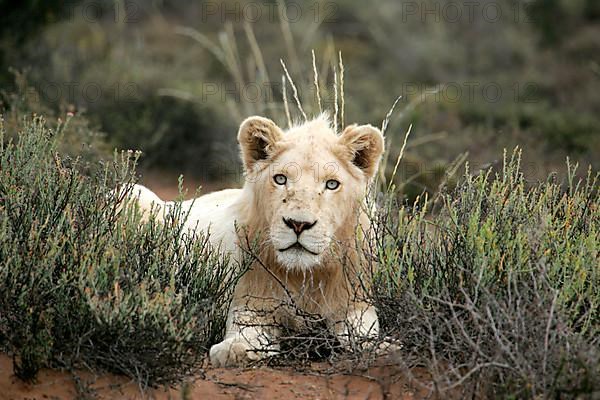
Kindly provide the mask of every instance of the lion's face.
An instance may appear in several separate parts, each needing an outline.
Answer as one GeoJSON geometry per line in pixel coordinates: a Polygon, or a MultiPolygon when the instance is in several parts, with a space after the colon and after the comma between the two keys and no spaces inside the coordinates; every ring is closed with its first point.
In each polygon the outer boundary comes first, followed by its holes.
{"type": "Polygon", "coordinates": [[[267,232],[263,232],[279,263],[285,268],[306,270],[320,264],[333,245],[354,234],[358,215],[368,183],[377,169],[378,162],[383,151],[383,138],[379,130],[370,126],[349,126],[338,136],[331,128],[326,118],[322,117],[284,132],[271,121],[260,117],[252,117],[242,123],[238,137],[241,146],[247,178],[247,190],[251,189],[256,222],[267,232]]]}

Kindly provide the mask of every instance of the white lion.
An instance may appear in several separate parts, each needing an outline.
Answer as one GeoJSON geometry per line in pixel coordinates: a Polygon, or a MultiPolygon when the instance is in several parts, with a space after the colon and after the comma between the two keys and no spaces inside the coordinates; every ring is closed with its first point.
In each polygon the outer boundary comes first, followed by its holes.
{"type": "MultiPolygon", "coordinates": [[[[195,199],[186,226],[209,231],[211,243],[232,255],[232,262],[241,261],[248,238],[258,238],[257,260],[238,282],[228,314],[225,339],[210,349],[210,359],[214,366],[231,366],[266,357],[278,351],[277,339],[281,326],[295,327],[300,323],[295,310],[322,316],[343,344],[353,335],[371,337],[378,336],[379,328],[376,310],[364,300],[366,263],[359,250],[369,222],[365,209],[365,196],[370,181],[376,172],[384,147],[383,136],[378,129],[369,125],[350,125],[340,135],[333,131],[326,116],[322,116],[283,132],[272,120],[260,117],[250,117],[241,124],[238,135],[246,180],[242,189],[229,189],[205,195],[195,199]]],[[[142,209],[149,210],[152,203],[169,207],[150,190],[140,185],[135,186],[142,209]]],[[[189,209],[191,200],[182,204],[189,209]]]]}

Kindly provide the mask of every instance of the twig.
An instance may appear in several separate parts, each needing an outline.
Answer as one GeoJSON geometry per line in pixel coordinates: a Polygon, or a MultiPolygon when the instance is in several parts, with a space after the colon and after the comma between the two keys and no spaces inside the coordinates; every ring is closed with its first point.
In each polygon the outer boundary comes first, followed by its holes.
{"type": "Polygon", "coordinates": [[[402,99],[402,95],[399,95],[394,102],[386,115],[385,119],[382,121],[382,125],[381,130],[382,134],[385,135],[389,122],[396,106],[398,102],[402,99]]]}
{"type": "Polygon", "coordinates": [[[282,75],[282,97],[283,95],[284,108],[288,124],[288,128],[292,128],[292,122],[287,95],[287,87],[286,89],[287,84],[286,80],[285,75],[282,75]]]}
{"type": "Polygon", "coordinates": [[[344,111],[345,107],[344,92],[344,68],[341,51],[340,50],[338,54],[339,56],[340,81],[340,97],[341,101],[340,116],[340,128],[343,129],[345,125],[345,123],[344,118],[345,120],[344,111]]]}
{"type": "Polygon", "coordinates": [[[304,118],[305,121],[309,121],[308,120],[307,116],[303,109],[299,98],[297,89],[289,73],[285,63],[282,58],[281,60],[280,58],[280,62],[284,70],[286,76],[289,81],[291,86],[293,90],[294,98],[299,109],[304,118]]]}
{"type": "Polygon", "coordinates": [[[311,51],[312,55],[312,62],[313,70],[314,84],[316,92],[319,110],[320,114],[321,113],[323,112],[322,107],[322,100],[321,100],[319,83],[318,79],[319,77],[316,65],[316,59],[314,49],[311,51]]]}
{"type": "Polygon", "coordinates": [[[394,181],[395,175],[396,175],[399,164],[403,156],[407,141],[412,129],[412,124],[411,124],[408,129],[406,134],[405,135],[404,141],[394,167],[387,190],[389,192],[394,181]]]}
{"type": "Polygon", "coordinates": [[[334,76],[334,131],[337,135],[338,131],[338,115],[339,111],[338,104],[338,83],[337,70],[334,64],[333,68],[334,76]]]}

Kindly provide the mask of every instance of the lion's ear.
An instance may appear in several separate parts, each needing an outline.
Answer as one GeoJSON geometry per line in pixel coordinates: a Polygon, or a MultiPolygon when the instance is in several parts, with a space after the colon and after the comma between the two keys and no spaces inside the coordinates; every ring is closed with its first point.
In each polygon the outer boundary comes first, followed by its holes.
{"type": "Polygon", "coordinates": [[[343,148],[347,158],[355,165],[363,171],[368,178],[372,178],[378,169],[379,162],[384,150],[384,139],[380,130],[370,125],[350,125],[344,129],[339,140],[343,148]]]}
{"type": "Polygon", "coordinates": [[[244,167],[248,172],[259,161],[267,159],[274,151],[275,144],[283,137],[283,132],[274,122],[269,119],[257,116],[253,116],[248,118],[241,123],[238,135],[238,141],[240,145],[244,167]]]}

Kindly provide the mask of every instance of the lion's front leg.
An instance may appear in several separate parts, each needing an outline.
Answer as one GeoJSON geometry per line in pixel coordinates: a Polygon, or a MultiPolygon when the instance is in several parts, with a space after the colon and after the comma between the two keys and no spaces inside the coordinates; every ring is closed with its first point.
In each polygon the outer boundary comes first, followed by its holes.
{"type": "Polygon", "coordinates": [[[369,340],[378,338],[379,334],[379,324],[376,311],[373,306],[363,303],[350,304],[345,320],[339,321],[335,324],[335,332],[338,339],[343,346],[351,348],[355,347],[357,344],[361,346],[369,340]]]}
{"type": "Polygon", "coordinates": [[[225,339],[221,342],[211,347],[210,352],[210,360],[214,367],[224,367],[244,365],[251,361],[255,361],[272,356],[278,353],[279,349],[279,345],[275,343],[279,335],[279,331],[275,326],[274,321],[270,321],[261,313],[249,310],[231,309],[227,321],[227,327],[225,339]]]}

